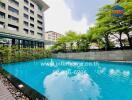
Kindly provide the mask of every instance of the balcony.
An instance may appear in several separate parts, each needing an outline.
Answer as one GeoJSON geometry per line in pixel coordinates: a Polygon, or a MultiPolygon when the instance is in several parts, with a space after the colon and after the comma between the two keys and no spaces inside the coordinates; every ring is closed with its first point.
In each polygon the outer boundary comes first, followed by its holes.
{"type": "Polygon", "coordinates": [[[14,25],[15,24],[16,26],[19,22],[19,19],[13,16],[9,15],[8,16],[9,23],[13,24],[14,25]]]}
{"type": "Polygon", "coordinates": [[[43,27],[43,22],[38,20],[37,21],[38,25],[41,27],[43,27]]]}
{"type": "Polygon", "coordinates": [[[37,14],[38,19],[42,21],[43,21],[43,16],[39,14],[37,14]]]}
{"type": "Polygon", "coordinates": [[[30,3],[30,6],[33,10],[34,8],[34,4],[32,3],[30,3]]]}
{"type": "Polygon", "coordinates": [[[5,28],[5,23],[4,22],[0,22],[0,28],[3,28],[1,29],[5,28]]]}
{"type": "Polygon", "coordinates": [[[1,2],[0,3],[0,8],[5,9],[5,4],[1,2]]]}
{"type": "Polygon", "coordinates": [[[19,15],[19,11],[16,9],[10,6],[8,6],[9,15],[10,14],[14,16],[18,16],[19,15]]]}
{"type": "Polygon", "coordinates": [[[30,26],[29,25],[27,21],[24,21],[23,23],[25,26],[26,27],[30,26]]]}
{"type": "Polygon", "coordinates": [[[29,12],[29,8],[25,6],[24,7],[24,11],[28,13],[29,12]]]}
{"type": "Polygon", "coordinates": [[[23,29],[24,33],[28,34],[29,30],[25,28],[23,29]]]}
{"type": "Polygon", "coordinates": [[[34,11],[32,10],[30,10],[30,14],[33,15],[34,15],[34,11]]]}
{"type": "Polygon", "coordinates": [[[31,35],[34,35],[34,31],[30,30],[31,35]]]}
{"type": "Polygon", "coordinates": [[[14,25],[8,24],[8,29],[12,31],[19,31],[19,27],[14,25]]]}
{"type": "Polygon", "coordinates": [[[9,0],[10,4],[16,7],[19,7],[19,2],[16,0],[9,0]]]}
{"type": "Polygon", "coordinates": [[[37,32],[38,36],[42,38],[43,37],[43,33],[39,32],[37,32]]]}
{"type": "Polygon", "coordinates": [[[29,5],[29,1],[28,0],[24,0],[24,3],[27,5],[29,5]]]}
{"type": "Polygon", "coordinates": [[[34,18],[32,17],[30,17],[30,21],[34,23],[34,18]]]}
{"type": "Polygon", "coordinates": [[[1,12],[0,13],[0,20],[4,20],[5,18],[5,13],[1,12]]]}
{"type": "Polygon", "coordinates": [[[33,29],[34,29],[34,24],[30,24],[30,28],[33,29]]]}

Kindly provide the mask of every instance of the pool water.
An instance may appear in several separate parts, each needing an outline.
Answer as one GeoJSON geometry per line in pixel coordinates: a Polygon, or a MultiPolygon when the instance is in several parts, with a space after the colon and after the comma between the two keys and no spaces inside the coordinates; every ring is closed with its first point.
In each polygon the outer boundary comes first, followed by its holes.
{"type": "Polygon", "coordinates": [[[57,59],[47,58],[49,59],[33,60],[35,61],[24,62],[12,64],[3,65],[3,68],[11,74],[22,81],[29,86],[48,98],[48,100],[132,100],[132,64],[121,63],[105,62],[93,61],[75,60],[57,59]]]}

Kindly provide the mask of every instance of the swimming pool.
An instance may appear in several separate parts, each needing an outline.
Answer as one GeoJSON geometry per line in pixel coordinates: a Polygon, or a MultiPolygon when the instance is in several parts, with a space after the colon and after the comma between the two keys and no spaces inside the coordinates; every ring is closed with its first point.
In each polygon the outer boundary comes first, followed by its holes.
{"type": "Polygon", "coordinates": [[[132,100],[132,64],[120,63],[107,62],[91,61],[77,60],[57,59],[47,58],[49,59],[43,59],[26,62],[22,62],[13,64],[2,65],[3,68],[8,72],[16,77],[29,86],[48,98],[48,100],[132,100]]]}

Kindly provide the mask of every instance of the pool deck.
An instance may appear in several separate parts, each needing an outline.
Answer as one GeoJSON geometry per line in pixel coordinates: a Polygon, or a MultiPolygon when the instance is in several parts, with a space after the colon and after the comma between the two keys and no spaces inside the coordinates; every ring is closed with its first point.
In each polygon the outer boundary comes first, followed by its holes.
{"type": "Polygon", "coordinates": [[[132,64],[132,61],[110,61],[113,62],[117,62],[128,63],[132,64]]]}
{"type": "Polygon", "coordinates": [[[4,86],[4,85],[1,81],[0,79],[0,100],[16,100],[14,98],[8,90],[6,86],[4,86]]]}

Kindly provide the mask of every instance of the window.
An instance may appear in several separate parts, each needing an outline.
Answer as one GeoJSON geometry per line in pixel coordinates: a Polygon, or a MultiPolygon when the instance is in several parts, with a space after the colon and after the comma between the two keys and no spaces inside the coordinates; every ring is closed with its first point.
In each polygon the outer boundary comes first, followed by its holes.
{"type": "Polygon", "coordinates": [[[32,17],[30,17],[30,19],[33,23],[34,22],[34,18],[32,17]]]}
{"type": "Polygon", "coordinates": [[[43,36],[43,33],[38,32],[37,34],[41,37],[43,36]]]}
{"type": "Polygon", "coordinates": [[[15,0],[9,0],[10,2],[11,3],[17,6],[19,6],[19,2],[15,0]]]}
{"type": "Polygon", "coordinates": [[[38,28],[41,32],[43,29],[43,28],[38,26],[38,28]]]}
{"type": "Polygon", "coordinates": [[[27,4],[28,6],[29,2],[28,0],[24,0],[25,4],[27,4]]]}
{"type": "Polygon", "coordinates": [[[26,14],[24,14],[24,18],[28,19],[30,17],[26,14]]]}
{"type": "Polygon", "coordinates": [[[29,9],[25,6],[24,5],[24,9],[27,13],[29,9]]]}
{"type": "Polygon", "coordinates": [[[26,34],[28,34],[28,29],[24,29],[26,28],[23,29],[26,34]]]}
{"type": "Polygon", "coordinates": [[[19,11],[16,9],[10,6],[8,6],[8,10],[16,14],[19,14],[19,11]]]}
{"type": "Polygon", "coordinates": [[[42,16],[38,14],[39,15],[37,15],[39,19],[43,19],[43,17],[42,16]]]}
{"type": "Polygon", "coordinates": [[[19,19],[13,16],[9,15],[8,14],[8,19],[17,23],[19,22],[19,19]]]}
{"type": "Polygon", "coordinates": [[[0,18],[4,18],[5,20],[5,13],[1,12],[0,13],[0,18]]]}
{"type": "Polygon", "coordinates": [[[32,24],[29,25],[31,26],[29,27],[34,28],[34,25],[32,24]]]}
{"type": "Polygon", "coordinates": [[[38,24],[43,25],[43,22],[38,20],[38,22],[37,20],[38,24]]]}
{"type": "Polygon", "coordinates": [[[34,35],[34,31],[30,30],[31,35],[34,35]]]}
{"type": "Polygon", "coordinates": [[[18,26],[13,25],[9,24],[8,23],[8,28],[9,30],[18,31],[19,30],[18,26]]]}
{"type": "Polygon", "coordinates": [[[27,26],[28,26],[28,22],[24,21],[24,25],[27,26]]]}
{"type": "Polygon", "coordinates": [[[30,7],[33,8],[34,8],[34,4],[30,3],[30,7]]]}
{"type": "Polygon", "coordinates": [[[1,2],[0,3],[0,8],[4,8],[5,10],[5,4],[1,2]]]}
{"type": "Polygon", "coordinates": [[[0,28],[5,28],[5,23],[4,22],[0,22],[0,28]]]}
{"type": "Polygon", "coordinates": [[[34,11],[30,10],[30,12],[33,16],[34,15],[34,11]]]}

